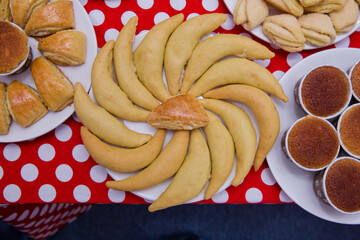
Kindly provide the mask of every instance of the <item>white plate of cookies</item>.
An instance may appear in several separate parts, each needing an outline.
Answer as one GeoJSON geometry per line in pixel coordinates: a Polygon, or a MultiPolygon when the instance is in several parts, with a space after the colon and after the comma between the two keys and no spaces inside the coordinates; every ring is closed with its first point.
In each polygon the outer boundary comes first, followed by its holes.
{"type": "MultiPolygon", "coordinates": [[[[43,1],[38,8],[34,10],[26,20],[20,13],[13,11],[12,18],[6,20],[19,27],[20,31],[27,36],[27,46],[32,54],[31,60],[26,63],[27,67],[21,66],[26,70],[12,75],[13,70],[3,70],[0,76],[2,100],[0,126],[0,142],[16,142],[34,139],[56,128],[74,113],[73,100],[73,85],[77,82],[81,82],[86,90],[90,90],[91,80],[91,67],[97,52],[97,42],[95,32],[87,13],[79,1],[43,1]],[[46,12],[50,12],[50,18],[46,18],[46,12]],[[52,15],[65,13],[62,17],[52,15]],[[9,118],[7,111],[11,114],[9,118]]],[[[22,6],[30,9],[32,6],[22,6]]],[[[8,6],[12,9],[16,6],[8,6]]]]}
{"type": "Polygon", "coordinates": [[[339,0],[330,4],[320,0],[310,0],[312,1],[302,0],[298,1],[290,0],[288,7],[283,1],[261,0],[223,0],[228,9],[234,17],[235,24],[240,25],[257,37],[289,52],[297,52],[325,47],[338,42],[351,35],[354,31],[360,27],[359,6],[355,0],[339,0]]]}

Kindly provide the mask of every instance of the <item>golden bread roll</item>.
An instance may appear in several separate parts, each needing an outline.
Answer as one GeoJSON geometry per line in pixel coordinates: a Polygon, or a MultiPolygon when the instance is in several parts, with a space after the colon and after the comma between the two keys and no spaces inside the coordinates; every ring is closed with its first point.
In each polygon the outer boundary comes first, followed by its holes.
{"type": "Polygon", "coordinates": [[[48,60],[43,57],[37,57],[32,63],[30,67],[31,73],[37,89],[45,104],[50,110],[55,111],[60,111],[73,102],[74,92],[74,88],[72,83],[57,66],[48,60]]]}
{"type": "Polygon", "coordinates": [[[288,13],[298,17],[302,15],[304,11],[304,9],[302,5],[300,4],[298,0],[266,0],[266,2],[267,2],[276,8],[286,13],[288,13]]]}
{"type": "Polygon", "coordinates": [[[307,43],[312,45],[319,46],[325,46],[331,44],[335,40],[336,36],[336,32],[330,18],[327,14],[315,13],[310,13],[297,18],[300,24],[307,43]]]}
{"type": "Polygon", "coordinates": [[[22,28],[24,28],[30,17],[35,10],[40,7],[48,3],[49,0],[10,0],[10,4],[13,21],[16,24],[22,28]]]}
{"type": "Polygon", "coordinates": [[[37,9],[30,17],[25,27],[25,31],[27,35],[37,37],[41,37],[50,35],[54,33],[62,30],[73,29],[75,28],[74,15],[73,9],[72,2],[67,0],[59,0],[47,4],[37,9]]]}
{"type": "Polygon", "coordinates": [[[48,59],[54,63],[58,65],[64,65],[62,66],[71,65],[80,65],[85,62],[86,52],[86,36],[83,32],[75,30],[67,30],[58,32],[39,41],[38,46],[39,51],[48,59]]]}
{"type": "Polygon", "coordinates": [[[304,7],[307,7],[312,6],[316,4],[317,4],[323,0],[299,0],[300,4],[304,7]]]}
{"type": "Polygon", "coordinates": [[[152,127],[157,128],[162,128],[176,130],[190,130],[201,127],[205,126],[209,120],[204,108],[196,98],[191,95],[187,94],[185,95],[180,95],[172,97],[162,104],[153,109],[149,116],[148,115],[147,121],[152,127]]]}
{"type": "Polygon", "coordinates": [[[353,28],[357,21],[359,16],[359,7],[355,0],[347,0],[345,5],[342,9],[330,12],[329,15],[332,21],[334,27],[337,33],[340,34],[348,32],[353,28]]]}
{"type": "Polygon", "coordinates": [[[7,105],[10,113],[12,117],[20,126],[25,127],[29,126],[34,123],[47,114],[48,110],[43,103],[43,102],[38,93],[35,89],[16,80],[15,80],[9,84],[7,90],[7,105]]]}
{"type": "Polygon", "coordinates": [[[333,11],[342,9],[345,5],[346,0],[323,0],[318,3],[309,7],[306,7],[305,10],[307,12],[313,12],[324,13],[328,13],[333,11]]]}
{"type": "Polygon", "coordinates": [[[0,21],[0,74],[9,73],[15,70],[28,56],[29,50],[28,39],[25,33],[13,24],[6,21],[0,21]]]}
{"type": "Polygon", "coordinates": [[[268,15],[269,13],[268,6],[265,1],[266,0],[238,0],[234,11],[234,20],[235,24],[240,25],[240,24],[248,31],[260,25],[268,15]]]}
{"type": "Polygon", "coordinates": [[[305,46],[305,42],[306,40],[303,34],[300,24],[295,16],[288,14],[281,14],[279,15],[270,16],[265,19],[263,26],[263,32],[269,39],[273,44],[281,48],[286,51],[291,52],[298,52],[303,50],[305,46]]]}
{"type": "Polygon", "coordinates": [[[0,134],[6,134],[9,132],[9,128],[11,121],[11,117],[9,112],[8,109],[6,101],[6,89],[7,85],[5,83],[1,82],[0,83],[0,134]]]}
{"type": "Polygon", "coordinates": [[[10,6],[10,1],[8,0],[0,0],[0,20],[11,21],[12,21],[12,18],[10,6]]]}

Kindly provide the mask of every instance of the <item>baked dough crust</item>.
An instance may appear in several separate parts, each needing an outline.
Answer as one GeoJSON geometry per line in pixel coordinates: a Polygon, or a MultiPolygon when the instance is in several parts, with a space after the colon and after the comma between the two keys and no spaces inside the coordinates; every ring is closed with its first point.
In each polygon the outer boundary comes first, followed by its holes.
{"type": "Polygon", "coordinates": [[[55,111],[60,111],[73,102],[74,93],[74,89],[73,85],[60,69],[54,64],[48,60],[43,57],[37,57],[32,63],[30,67],[31,73],[37,89],[45,104],[50,110],[55,111]]]}
{"type": "Polygon", "coordinates": [[[10,0],[10,5],[11,13],[13,18],[13,22],[22,28],[24,28],[30,17],[34,11],[40,7],[41,7],[48,3],[48,0],[10,0]]]}
{"type": "Polygon", "coordinates": [[[0,134],[6,134],[9,132],[9,128],[11,121],[11,117],[9,112],[8,109],[6,101],[6,87],[7,87],[6,83],[2,82],[0,82],[0,134]]]}
{"type": "Polygon", "coordinates": [[[23,127],[27,127],[31,125],[47,114],[48,110],[43,103],[38,93],[35,89],[16,80],[15,80],[9,84],[7,90],[7,105],[10,113],[12,117],[19,125],[23,127]]]}
{"type": "Polygon", "coordinates": [[[153,109],[153,110],[148,117],[147,122],[153,127],[158,128],[162,128],[174,130],[191,130],[197,128],[203,127],[208,123],[209,119],[207,114],[205,110],[198,100],[194,96],[187,94],[172,97],[162,104],[153,109]]]}
{"type": "Polygon", "coordinates": [[[86,52],[86,36],[83,32],[75,30],[64,30],[66,31],[61,31],[40,40],[38,44],[38,48],[42,55],[54,63],[58,65],[66,66],[67,65],[80,65],[85,62],[86,52]]]}
{"type": "Polygon", "coordinates": [[[245,29],[249,31],[258,26],[263,22],[268,15],[269,13],[268,6],[265,1],[266,0],[238,0],[234,11],[234,20],[235,24],[239,25],[241,24],[245,29]]]}
{"type": "Polygon", "coordinates": [[[266,0],[267,2],[276,8],[286,13],[292,14],[293,15],[297,17],[301,16],[303,14],[304,10],[303,6],[300,4],[298,0],[266,0]]]}
{"type": "Polygon", "coordinates": [[[62,30],[73,29],[75,28],[74,15],[72,2],[67,0],[61,0],[49,3],[39,8],[33,12],[28,21],[25,27],[25,31],[27,35],[37,37],[41,37],[50,35],[54,33],[62,30]]]}
{"type": "Polygon", "coordinates": [[[10,0],[0,0],[0,20],[5,21],[12,21],[12,18],[10,6],[10,0]]]}
{"type": "Polygon", "coordinates": [[[332,21],[334,27],[337,33],[340,34],[348,32],[353,28],[356,23],[359,16],[359,7],[355,0],[347,0],[344,7],[342,9],[330,12],[329,15],[332,21]]]}
{"type": "Polygon", "coordinates": [[[305,8],[305,12],[309,12],[328,13],[337,10],[342,9],[345,5],[346,0],[323,0],[316,4],[305,8]]]}

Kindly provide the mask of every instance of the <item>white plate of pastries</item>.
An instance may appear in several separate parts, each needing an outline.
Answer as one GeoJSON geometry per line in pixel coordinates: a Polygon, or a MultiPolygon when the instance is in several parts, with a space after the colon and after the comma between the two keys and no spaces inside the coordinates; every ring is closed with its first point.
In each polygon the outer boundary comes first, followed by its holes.
{"type": "Polygon", "coordinates": [[[340,41],[352,34],[360,26],[359,9],[359,1],[353,0],[224,0],[227,7],[234,17],[235,24],[242,26],[253,34],[261,39],[289,52],[297,52],[324,47],[340,41]]]}
{"type": "MultiPolygon", "coordinates": [[[[94,30],[87,13],[79,1],[62,0],[58,1],[41,1],[36,7],[32,6],[26,1],[9,1],[10,15],[1,16],[4,23],[12,23],[25,33],[28,41],[27,47],[31,49],[32,59],[21,73],[11,74],[14,70],[3,67],[0,76],[2,100],[0,126],[0,142],[15,142],[33,139],[49,132],[61,124],[74,113],[73,100],[73,85],[77,82],[81,82],[86,90],[90,90],[91,80],[91,67],[97,52],[97,42],[94,30]],[[23,15],[29,10],[29,19],[23,15]]],[[[2,58],[10,58],[3,55],[2,58]]]]}

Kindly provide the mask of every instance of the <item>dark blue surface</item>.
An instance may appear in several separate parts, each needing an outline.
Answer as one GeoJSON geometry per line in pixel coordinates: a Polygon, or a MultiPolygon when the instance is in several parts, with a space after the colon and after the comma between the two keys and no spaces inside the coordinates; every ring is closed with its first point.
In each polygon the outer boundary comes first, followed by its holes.
{"type": "MultiPolygon", "coordinates": [[[[82,240],[103,239],[114,239],[118,240],[133,239],[165,240],[170,239],[177,240],[198,239],[202,240],[229,239],[325,239],[360,239],[360,226],[337,224],[320,219],[310,214],[294,204],[283,204],[279,205],[267,204],[215,205],[207,205],[195,204],[176,207],[152,213],[147,212],[147,205],[135,205],[107,204],[105,205],[95,205],[86,213],[51,237],[48,240],[78,239],[82,240]]],[[[28,238],[13,228],[4,223],[0,223],[0,239],[23,240],[28,238]]]]}

